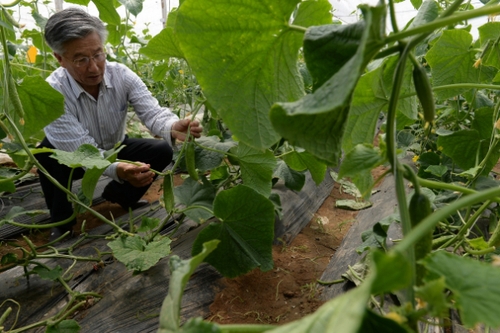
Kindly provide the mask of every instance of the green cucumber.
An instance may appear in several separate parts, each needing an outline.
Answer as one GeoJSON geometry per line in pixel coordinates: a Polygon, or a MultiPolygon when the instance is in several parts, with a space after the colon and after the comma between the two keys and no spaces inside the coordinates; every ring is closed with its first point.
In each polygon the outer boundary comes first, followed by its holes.
{"type": "Polygon", "coordinates": [[[416,93],[419,100],[422,106],[425,121],[430,123],[434,120],[435,114],[435,104],[434,97],[431,84],[424,67],[419,65],[413,67],[413,79],[416,93]]]}
{"type": "MultiPolygon", "coordinates": [[[[431,204],[429,198],[422,193],[415,192],[411,198],[409,205],[410,221],[413,228],[417,226],[418,224],[432,213],[431,204]]],[[[433,230],[431,230],[414,245],[415,259],[417,263],[416,268],[416,284],[421,286],[425,271],[425,267],[418,263],[419,260],[424,258],[432,250],[433,230]]]]}

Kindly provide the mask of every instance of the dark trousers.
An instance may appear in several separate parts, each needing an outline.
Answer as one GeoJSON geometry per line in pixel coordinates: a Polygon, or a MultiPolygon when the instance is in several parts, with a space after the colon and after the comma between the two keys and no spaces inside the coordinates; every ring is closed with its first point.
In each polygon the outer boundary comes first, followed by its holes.
{"type": "MultiPolygon", "coordinates": [[[[129,138],[127,136],[121,144],[126,146],[117,154],[119,159],[150,164],[151,168],[157,171],[163,171],[168,164],[172,161],[173,153],[172,149],[167,142],[162,140],[129,138]]],[[[50,213],[52,222],[58,222],[69,218],[73,213],[73,207],[66,194],[52,183],[41,171],[39,174],[42,190],[44,194],[46,203],[50,213]]],[[[106,199],[116,202],[125,207],[130,206],[137,202],[145,193],[151,185],[138,188],[125,181],[121,184],[113,179],[106,187],[103,193],[106,193],[106,199]]],[[[65,187],[70,186],[73,180],[81,179],[84,174],[84,168],[75,168],[69,184],[72,169],[60,163],[55,159],[50,157],[51,153],[36,154],[36,158],[52,177],[65,187]]],[[[38,147],[55,148],[46,137],[38,147]]],[[[76,224],[76,218],[68,224],[68,226],[76,224]]]]}

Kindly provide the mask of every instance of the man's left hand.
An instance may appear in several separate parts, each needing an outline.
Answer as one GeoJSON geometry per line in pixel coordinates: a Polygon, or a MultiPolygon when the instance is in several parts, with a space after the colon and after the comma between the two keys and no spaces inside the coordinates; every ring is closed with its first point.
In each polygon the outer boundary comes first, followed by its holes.
{"type": "Polygon", "coordinates": [[[199,138],[203,129],[197,120],[191,121],[191,119],[183,119],[176,122],[172,125],[172,138],[182,141],[186,140],[188,129],[190,129],[190,135],[195,138],[199,138]]]}

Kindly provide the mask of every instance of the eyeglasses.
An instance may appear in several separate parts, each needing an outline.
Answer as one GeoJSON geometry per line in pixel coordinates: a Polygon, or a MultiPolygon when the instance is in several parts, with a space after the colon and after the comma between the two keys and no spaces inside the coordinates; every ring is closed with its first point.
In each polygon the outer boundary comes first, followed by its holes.
{"type": "Polygon", "coordinates": [[[82,67],[87,66],[90,62],[91,58],[94,62],[99,63],[100,63],[106,60],[106,53],[98,53],[91,57],[84,57],[78,58],[73,60],[74,65],[77,67],[82,67]]]}

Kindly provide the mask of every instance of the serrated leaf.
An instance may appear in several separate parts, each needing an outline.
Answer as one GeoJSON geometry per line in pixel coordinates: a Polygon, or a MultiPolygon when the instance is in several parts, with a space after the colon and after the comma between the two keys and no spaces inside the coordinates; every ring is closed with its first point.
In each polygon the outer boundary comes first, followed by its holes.
{"type": "Polygon", "coordinates": [[[119,15],[114,6],[113,1],[105,0],[92,0],[92,1],[96,6],[99,12],[99,18],[104,22],[114,25],[119,25],[121,21],[121,19],[119,15]]]}
{"type": "Polygon", "coordinates": [[[40,266],[35,266],[31,272],[32,273],[39,275],[42,279],[46,280],[55,281],[59,278],[62,277],[63,272],[62,268],[58,265],[53,269],[48,269],[44,267],[40,266]]]}
{"type": "Polygon", "coordinates": [[[108,245],[113,251],[114,256],[128,268],[129,270],[138,271],[138,272],[147,270],[156,264],[161,259],[165,257],[171,253],[170,246],[171,241],[169,238],[165,237],[146,243],[144,239],[137,235],[132,236],[122,236],[108,243],[108,245]]]}
{"type": "Polygon", "coordinates": [[[143,216],[145,217],[142,217],[140,226],[139,227],[137,230],[137,232],[150,232],[154,230],[160,224],[160,220],[158,218],[154,218],[143,216]]]}
{"type": "Polygon", "coordinates": [[[327,165],[319,160],[308,152],[299,152],[295,151],[284,155],[283,159],[292,170],[300,171],[309,170],[310,173],[317,186],[323,181],[326,174],[327,165]]]}
{"type": "Polygon", "coordinates": [[[401,253],[393,251],[386,253],[379,251],[374,251],[372,255],[372,263],[371,270],[376,266],[376,274],[372,284],[372,293],[375,294],[391,292],[405,288],[411,285],[412,280],[411,265],[405,256],[401,253]],[[399,269],[394,269],[396,267],[399,269]]]}
{"type": "Polygon", "coordinates": [[[276,169],[274,171],[273,176],[284,180],[286,187],[292,190],[299,191],[301,190],[305,183],[305,175],[302,173],[294,170],[288,167],[286,163],[282,160],[278,160],[276,169]]]}
{"type": "Polygon", "coordinates": [[[385,161],[385,157],[381,156],[379,149],[374,147],[370,144],[359,144],[354,147],[350,152],[348,152],[343,160],[339,170],[339,176],[340,178],[357,176],[355,175],[361,171],[370,170],[380,165],[385,161]]]}
{"type": "MultiPolygon", "coordinates": [[[[179,8],[175,28],[181,49],[193,70],[207,98],[239,140],[250,146],[261,149],[267,148],[279,140],[279,136],[273,128],[268,115],[269,109],[274,102],[294,100],[304,95],[303,86],[297,65],[298,51],[302,44],[302,33],[289,28],[288,21],[300,0],[243,0],[236,2],[225,0],[210,1],[194,0],[187,1],[179,8]]],[[[308,5],[316,6],[314,10],[299,7],[294,23],[299,22],[301,26],[331,23],[331,16],[324,1],[316,1],[308,5]]]]}
{"type": "Polygon", "coordinates": [[[72,152],[68,152],[60,150],[55,149],[51,157],[56,159],[60,163],[72,168],[84,167],[90,169],[94,168],[99,169],[104,169],[108,167],[111,163],[102,157],[98,149],[90,144],[82,144],[76,151],[72,152]]]}
{"type": "Polygon", "coordinates": [[[266,197],[270,196],[272,183],[271,182],[274,168],[276,167],[276,159],[274,155],[271,151],[266,149],[264,152],[257,150],[240,142],[240,143],[236,152],[240,167],[242,180],[244,184],[252,188],[266,197]]]}
{"type": "Polygon", "coordinates": [[[169,284],[168,293],[164,300],[160,311],[160,315],[158,333],[171,333],[179,331],[180,323],[180,313],[182,297],[186,285],[190,277],[196,269],[202,262],[217,246],[220,241],[214,240],[209,242],[202,244],[202,248],[197,255],[188,260],[182,260],[177,256],[172,256],[170,259],[171,275],[169,284]]]}
{"type": "Polygon", "coordinates": [[[67,320],[63,320],[57,324],[52,326],[47,326],[45,333],[76,333],[80,332],[80,328],[79,323],[72,319],[65,319],[67,320]]]}
{"type": "Polygon", "coordinates": [[[410,24],[408,28],[414,28],[433,21],[438,17],[440,8],[435,0],[427,0],[422,3],[422,0],[414,1],[411,1],[414,6],[414,8],[419,9],[415,17],[410,24]]]}
{"type": "MultiPolygon", "coordinates": [[[[17,126],[26,139],[38,133],[46,126],[59,117],[64,113],[64,98],[59,92],[54,89],[40,76],[25,76],[21,84],[17,86],[18,93],[25,113],[25,126],[17,126]]],[[[15,123],[19,125],[19,115],[13,113],[12,118],[15,123]]]]}
{"type": "Polygon", "coordinates": [[[492,327],[500,327],[500,318],[497,311],[498,299],[500,299],[500,287],[497,282],[500,278],[500,267],[496,267],[486,263],[448,253],[444,251],[439,251],[427,256],[423,261],[427,270],[433,273],[444,277],[446,286],[452,293],[451,297],[460,313],[462,323],[467,327],[472,328],[480,322],[492,327]]]}
{"type": "Polygon", "coordinates": [[[438,177],[441,177],[448,172],[448,168],[446,166],[442,165],[431,165],[425,169],[425,173],[426,172],[438,177]]]}
{"type": "MultiPolygon", "coordinates": [[[[91,162],[85,158],[85,164],[90,162],[95,167],[86,166],[86,170],[82,179],[82,185],[81,189],[84,196],[90,201],[92,201],[95,189],[100,178],[104,172],[107,167],[106,161],[108,165],[115,161],[118,153],[126,146],[122,146],[115,148],[109,150],[104,152],[103,157],[95,155],[91,162]],[[101,159],[105,158],[105,160],[101,159]]],[[[88,147],[90,151],[96,151],[92,148],[88,147]]],[[[79,149],[84,146],[83,144],[79,149]]]]}
{"type": "Polygon", "coordinates": [[[136,16],[141,12],[143,8],[143,4],[144,0],[118,0],[120,3],[124,5],[127,9],[131,13],[135,16],[136,16]]]}
{"type": "Polygon", "coordinates": [[[114,46],[119,46],[122,41],[123,36],[127,33],[128,29],[129,31],[131,27],[124,24],[115,25],[111,24],[107,24],[106,28],[108,32],[107,42],[114,46]]]}
{"type": "MultiPolygon", "coordinates": [[[[365,20],[356,23],[360,32],[356,35],[358,46],[354,54],[349,53],[343,58],[337,60],[343,63],[339,70],[332,76],[312,94],[307,95],[297,102],[285,103],[277,103],[272,106],[270,114],[272,124],[277,131],[292,144],[304,148],[313,155],[331,165],[336,165],[340,157],[342,137],[344,132],[353,91],[361,75],[365,71],[365,67],[373,55],[378,49],[368,47],[369,41],[374,38],[380,38],[379,33],[385,25],[385,6],[375,7],[361,6],[365,20]]],[[[340,49],[345,43],[341,36],[335,35],[334,28],[316,27],[311,27],[306,34],[304,44],[306,53],[310,47],[313,51],[315,43],[306,48],[308,38],[314,38],[321,47],[326,41],[317,37],[317,32],[327,35],[331,35],[327,42],[337,44],[340,49]],[[334,30],[330,31],[324,29],[334,30]]]]}
{"type": "Polygon", "coordinates": [[[498,43],[495,43],[497,39],[500,32],[500,22],[496,22],[492,21],[482,25],[478,29],[479,37],[481,42],[481,46],[485,48],[488,43],[491,43],[484,56],[482,60],[482,64],[500,69],[500,49],[498,43]]]}
{"type": "MultiPolygon", "coordinates": [[[[179,43],[173,29],[174,28],[166,27],[160,33],[156,35],[148,42],[147,46],[141,48],[139,52],[150,58],[156,60],[167,60],[171,57],[180,58],[184,58],[184,55],[182,51],[179,46],[179,43]]],[[[171,12],[169,15],[169,20],[171,16],[175,12],[171,12]]]]}
{"type": "Polygon", "coordinates": [[[235,277],[258,267],[264,272],[273,268],[272,251],[272,244],[274,237],[274,206],[272,202],[248,186],[239,185],[231,189],[220,192],[217,196],[214,203],[214,212],[221,222],[212,223],[200,232],[193,245],[192,254],[195,255],[201,251],[202,244],[213,239],[217,239],[221,241],[216,250],[206,258],[206,261],[216,268],[220,273],[227,277],[235,277]]]}
{"type": "MultiPolygon", "coordinates": [[[[487,66],[474,67],[476,51],[471,48],[472,36],[469,32],[460,29],[444,30],[442,35],[426,54],[426,59],[431,68],[433,86],[462,83],[473,83],[490,82],[496,72],[492,73],[487,66]]],[[[448,98],[459,94],[471,88],[463,88],[461,89],[449,89],[437,91],[437,95],[441,98],[448,98]]]]}
{"type": "MultiPolygon", "coordinates": [[[[187,178],[183,184],[174,188],[174,194],[177,202],[182,204],[187,207],[194,206],[202,206],[208,208],[209,210],[213,210],[213,204],[215,197],[215,188],[208,182],[199,183],[191,178],[187,178]]],[[[214,216],[208,211],[201,208],[194,208],[185,211],[184,213],[192,220],[198,223],[202,223],[214,216]]]]}
{"type": "MultiPolygon", "coordinates": [[[[442,147],[443,153],[452,158],[454,163],[464,170],[472,169],[477,166],[476,159],[478,164],[482,159],[486,157],[489,149],[489,140],[481,140],[480,135],[477,130],[460,130],[447,135],[440,135],[437,141],[438,146],[442,147]]],[[[488,156],[490,157],[486,162],[482,173],[486,174],[491,170],[498,160],[500,156],[500,153],[498,148],[500,145],[497,143],[496,147],[492,147],[492,151],[488,156]]]]}
{"type": "Polygon", "coordinates": [[[445,291],[446,293],[446,286],[444,277],[439,278],[431,281],[427,281],[421,286],[415,288],[416,296],[422,300],[426,305],[432,315],[437,316],[444,316],[448,310],[452,305],[447,301],[445,291]]]}

